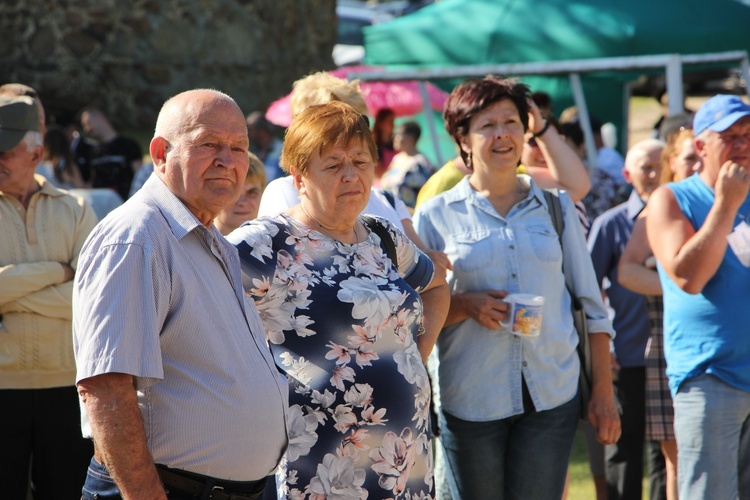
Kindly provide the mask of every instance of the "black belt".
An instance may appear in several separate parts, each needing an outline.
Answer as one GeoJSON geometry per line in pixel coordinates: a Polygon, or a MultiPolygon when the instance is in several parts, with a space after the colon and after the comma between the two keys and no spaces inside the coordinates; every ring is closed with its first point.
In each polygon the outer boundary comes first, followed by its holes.
{"type": "Polygon", "coordinates": [[[199,474],[177,469],[172,469],[160,464],[156,464],[157,471],[165,489],[187,494],[201,500],[230,500],[261,499],[266,482],[266,478],[256,481],[243,482],[222,480],[199,474]]]}

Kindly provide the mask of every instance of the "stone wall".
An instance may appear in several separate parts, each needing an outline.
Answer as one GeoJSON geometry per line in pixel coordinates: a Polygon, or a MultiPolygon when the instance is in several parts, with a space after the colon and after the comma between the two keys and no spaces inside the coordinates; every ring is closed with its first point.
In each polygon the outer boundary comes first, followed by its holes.
{"type": "Polygon", "coordinates": [[[245,112],[264,108],[275,99],[289,92],[293,81],[309,72],[332,68],[331,52],[336,38],[335,0],[1,0],[0,5],[0,83],[19,82],[30,85],[39,91],[50,115],[77,111],[89,103],[103,108],[117,127],[152,129],[159,108],[165,99],[184,90],[200,87],[217,88],[234,97],[245,112]]]}

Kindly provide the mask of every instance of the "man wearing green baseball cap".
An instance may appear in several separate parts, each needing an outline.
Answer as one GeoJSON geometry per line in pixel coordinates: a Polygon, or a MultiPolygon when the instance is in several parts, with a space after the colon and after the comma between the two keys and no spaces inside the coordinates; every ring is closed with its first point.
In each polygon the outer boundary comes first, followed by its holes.
{"type": "Polygon", "coordinates": [[[43,146],[39,106],[33,98],[26,96],[0,97],[0,236],[0,353],[0,442],[4,451],[0,454],[0,481],[4,498],[25,500],[31,471],[34,498],[79,498],[92,448],[90,442],[82,437],[79,428],[80,415],[76,390],[72,338],[72,282],[83,243],[97,221],[92,208],[84,201],[54,187],[34,172],[42,158],[43,146]]]}

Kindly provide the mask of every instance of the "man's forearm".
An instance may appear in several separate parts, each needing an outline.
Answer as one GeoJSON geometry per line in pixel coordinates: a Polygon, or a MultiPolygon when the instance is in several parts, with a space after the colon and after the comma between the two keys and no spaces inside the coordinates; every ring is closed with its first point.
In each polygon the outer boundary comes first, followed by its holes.
{"type": "Polygon", "coordinates": [[[686,242],[674,258],[673,273],[680,281],[684,280],[684,286],[678,283],[687,293],[700,293],[707,283],[715,274],[724,258],[728,245],[726,237],[731,233],[736,213],[728,213],[719,206],[715,205],[710,211],[703,226],[686,242]]]}
{"type": "Polygon", "coordinates": [[[98,459],[105,465],[118,487],[124,499],[166,499],[166,495],[159,479],[153,460],[147,447],[143,423],[138,405],[132,376],[119,373],[110,373],[82,380],[78,384],[78,391],[86,409],[92,430],[98,459]]]}
{"type": "Polygon", "coordinates": [[[36,262],[32,263],[24,263],[0,266],[0,305],[13,301],[51,285],[59,284],[66,281],[66,273],[62,264],[58,262],[36,262]]]}
{"type": "Polygon", "coordinates": [[[72,320],[72,282],[67,282],[57,285],[51,285],[35,292],[29,294],[14,301],[8,302],[0,306],[0,314],[13,312],[30,313],[36,314],[47,317],[68,320],[72,320]]]}

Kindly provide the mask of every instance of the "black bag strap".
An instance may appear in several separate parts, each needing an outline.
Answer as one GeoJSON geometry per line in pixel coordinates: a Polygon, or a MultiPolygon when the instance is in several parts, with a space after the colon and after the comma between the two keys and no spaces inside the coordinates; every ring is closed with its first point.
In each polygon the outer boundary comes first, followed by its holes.
{"type": "Polygon", "coordinates": [[[381,191],[391,206],[395,211],[396,207],[396,204],[395,197],[394,193],[390,191],[385,189],[381,189],[381,191]]]}
{"type": "Polygon", "coordinates": [[[563,217],[562,206],[559,196],[559,191],[556,189],[545,189],[543,192],[548,208],[549,213],[558,236],[559,243],[563,254],[563,271],[565,278],[566,286],[571,296],[571,299],[575,300],[575,296],[572,292],[571,279],[566,271],[565,260],[565,254],[562,237],[565,226],[563,217]]]}
{"type": "MultiPolygon", "coordinates": [[[[577,295],[573,291],[571,274],[567,271],[565,252],[562,237],[565,226],[563,217],[562,206],[557,189],[545,189],[543,191],[548,207],[548,211],[558,236],[559,242],[563,256],[563,263],[562,267],[567,289],[570,296],[572,309],[581,309],[585,318],[585,310],[577,295]]],[[[589,351],[590,349],[588,335],[584,335],[578,330],[579,338],[579,354],[581,355],[587,377],[591,372],[589,351]]]]}
{"type": "Polygon", "coordinates": [[[361,217],[368,228],[373,232],[379,236],[387,256],[388,256],[396,268],[398,270],[398,259],[395,242],[388,230],[379,220],[372,216],[368,215],[362,215],[361,217]]]}

